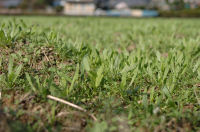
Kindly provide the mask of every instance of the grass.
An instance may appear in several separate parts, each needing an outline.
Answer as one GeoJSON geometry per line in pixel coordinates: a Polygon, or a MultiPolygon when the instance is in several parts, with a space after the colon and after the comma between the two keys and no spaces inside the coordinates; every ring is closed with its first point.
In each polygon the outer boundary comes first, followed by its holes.
{"type": "Polygon", "coordinates": [[[196,131],[200,130],[200,37],[200,19],[138,19],[116,18],[103,18],[55,17],[1,17],[0,26],[0,85],[2,96],[0,107],[0,118],[1,124],[8,131],[90,131],[92,132],[115,131],[196,131]],[[73,103],[85,109],[96,116],[98,121],[94,121],[86,114],[62,104],[48,99],[46,95],[50,95],[64,99],[73,103]]]}

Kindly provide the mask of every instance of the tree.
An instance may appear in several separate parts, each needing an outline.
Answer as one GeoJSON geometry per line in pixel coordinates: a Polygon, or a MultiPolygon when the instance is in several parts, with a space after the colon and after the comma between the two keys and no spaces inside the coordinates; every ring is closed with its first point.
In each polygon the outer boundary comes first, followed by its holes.
{"type": "Polygon", "coordinates": [[[176,10],[180,10],[184,9],[185,5],[184,1],[182,0],[173,0],[173,2],[171,2],[168,0],[166,0],[166,2],[171,8],[172,9],[176,10]]]}
{"type": "Polygon", "coordinates": [[[109,0],[94,0],[96,7],[97,8],[105,9],[109,9],[109,0]]]}
{"type": "Polygon", "coordinates": [[[23,0],[20,6],[22,9],[42,9],[49,5],[52,5],[53,4],[53,0],[23,0]]]}

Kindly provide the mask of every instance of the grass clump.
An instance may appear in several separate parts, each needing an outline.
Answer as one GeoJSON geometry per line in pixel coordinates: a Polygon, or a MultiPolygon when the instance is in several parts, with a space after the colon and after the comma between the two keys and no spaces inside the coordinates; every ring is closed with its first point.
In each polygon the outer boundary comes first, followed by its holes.
{"type": "MultiPolygon", "coordinates": [[[[5,117],[7,122],[18,122],[22,124],[22,128],[27,124],[27,131],[120,131],[124,130],[129,131],[196,131],[200,129],[199,102],[200,61],[199,28],[200,27],[199,20],[195,19],[186,20],[184,19],[135,19],[113,18],[78,18],[32,17],[21,17],[17,18],[7,17],[1,17],[0,28],[0,50],[1,54],[0,67],[0,87],[3,94],[1,104],[2,113],[5,117]],[[98,121],[94,122],[86,115],[61,104],[51,101],[46,98],[47,95],[51,95],[65,99],[86,109],[97,116],[98,121]]],[[[10,129],[16,126],[11,125],[10,129]]]]}

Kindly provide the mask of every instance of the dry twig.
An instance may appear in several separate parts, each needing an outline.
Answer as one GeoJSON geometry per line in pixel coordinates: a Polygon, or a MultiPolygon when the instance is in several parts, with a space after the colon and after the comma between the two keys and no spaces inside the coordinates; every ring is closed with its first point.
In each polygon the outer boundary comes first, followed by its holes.
{"type": "Polygon", "coordinates": [[[50,61],[45,52],[43,52],[45,56],[45,58],[46,58],[49,63],[50,61]]]}
{"type": "MultiPolygon", "coordinates": [[[[49,95],[48,94],[47,98],[60,102],[68,105],[81,111],[86,112],[87,112],[87,110],[79,106],[74,104],[62,99],[49,95]]],[[[90,113],[87,114],[95,121],[97,121],[96,117],[92,114],[88,114],[90,113]]]]}

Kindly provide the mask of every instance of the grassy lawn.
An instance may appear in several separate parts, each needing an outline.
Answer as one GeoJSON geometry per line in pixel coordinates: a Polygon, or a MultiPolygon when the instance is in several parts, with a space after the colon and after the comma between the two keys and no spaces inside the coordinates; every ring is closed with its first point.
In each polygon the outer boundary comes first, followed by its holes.
{"type": "Polygon", "coordinates": [[[146,19],[112,18],[46,17],[6,17],[0,16],[0,88],[1,92],[0,107],[0,131],[10,132],[35,131],[41,132],[46,131],[83,131],[97,132],[114,131],[163,132],[172,131],[187,132],[200,130],[200,19],[146,19]],[[88,111],[85,112],[48,98],[49,95],[63,99],[79,106],[88,111]],[[91,113],[98,119],[92,118],[91,113]]]}

